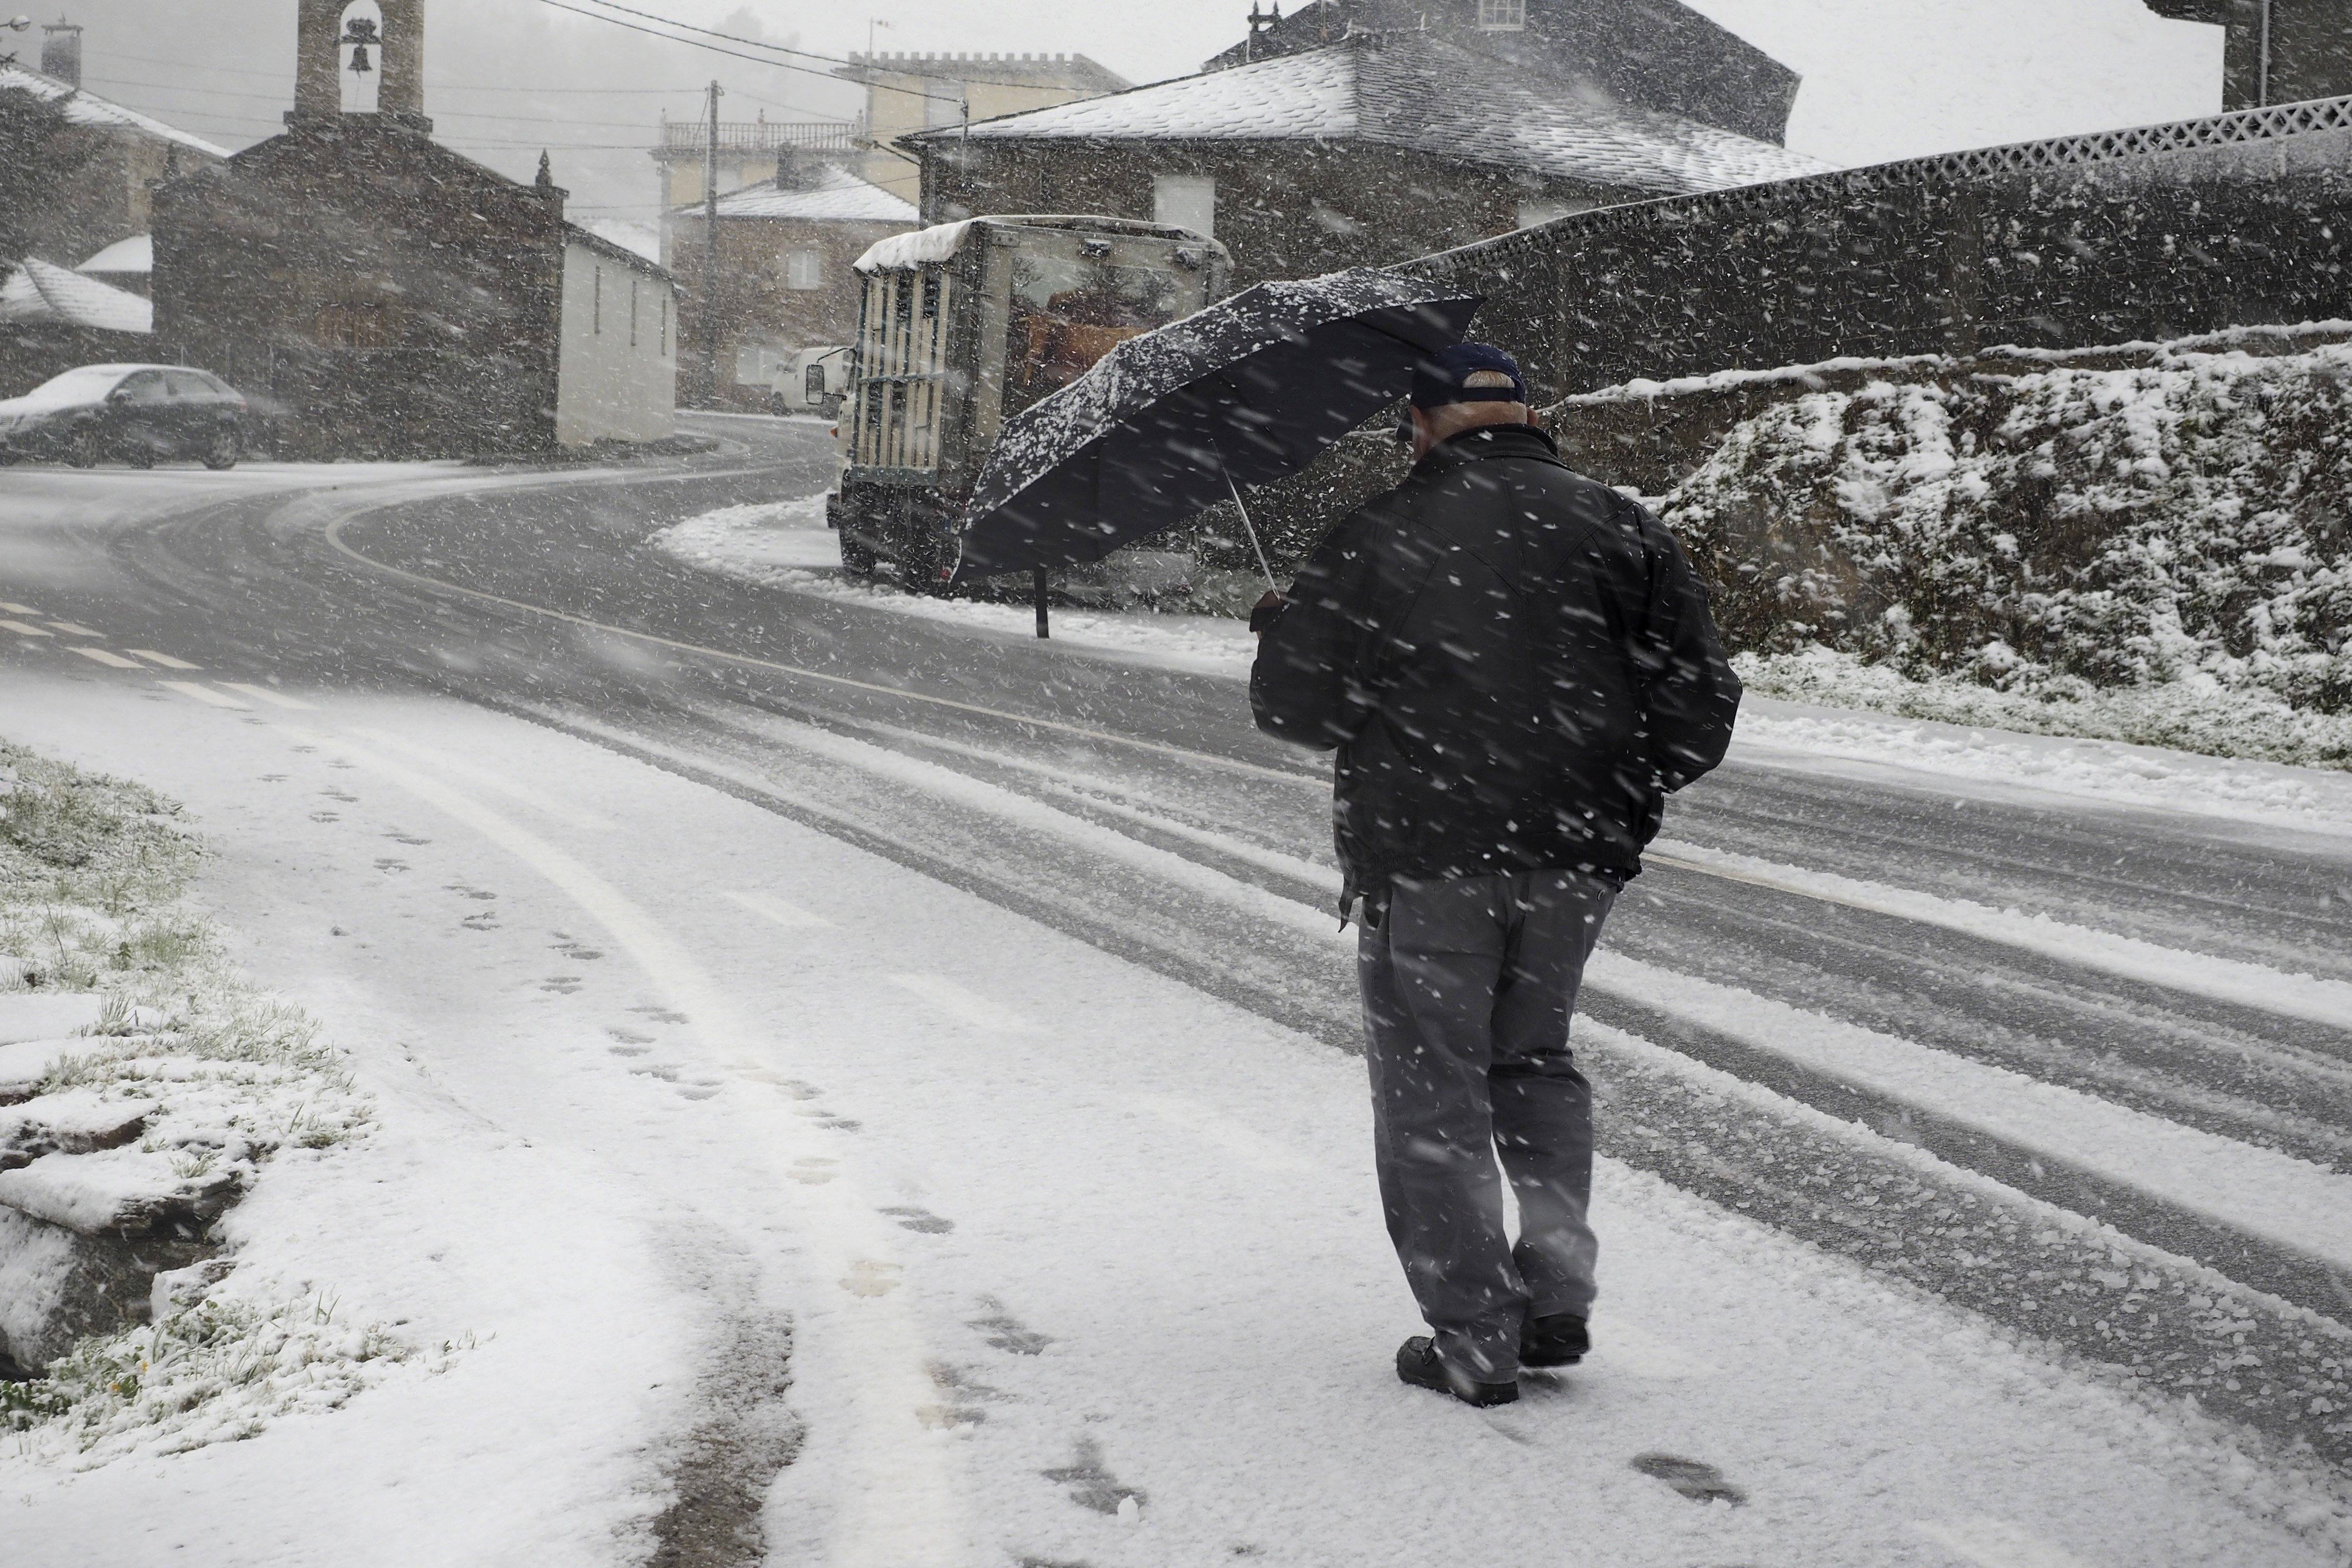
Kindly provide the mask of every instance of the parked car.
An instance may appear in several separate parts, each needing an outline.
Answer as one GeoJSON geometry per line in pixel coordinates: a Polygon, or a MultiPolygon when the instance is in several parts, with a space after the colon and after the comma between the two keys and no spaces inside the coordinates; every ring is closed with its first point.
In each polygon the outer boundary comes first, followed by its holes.
{"type": "Polygon", "coordinates": [[[777,415],[814,415],[828,418],[837,416],[848,387],[853,361],[849,345],[812,347],[800,350],[776,373],[772,390],[772,409],[777,415]]]}
{"type": "Polygon", "coordinates": [[[85,468],[113,458],[145,468],[161,459],[189,457],[215,470],[234,467],[243,453],[251,410],[243,395],[210,373],[179,365],[100,364],[68,370],[20,397],[0,400],[0,462],[51,457],[85,468]]]}

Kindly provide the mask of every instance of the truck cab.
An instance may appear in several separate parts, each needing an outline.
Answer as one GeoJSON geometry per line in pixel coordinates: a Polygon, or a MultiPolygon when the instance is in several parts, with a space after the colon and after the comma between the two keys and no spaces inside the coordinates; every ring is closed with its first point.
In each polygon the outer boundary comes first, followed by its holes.
{"type": "Polygon", "coordinates": [[[1007,216],[969,219],[885,238],[854,263],[864,281],[860,314],[840,429],[842,472],[826,509],[848,575],[869,576],[885,562],[908,588],[938,593],[953,571],[957,526],[971,491],[1007,420],[1082,374],[1118,342],[1188,314],[1223,296],[1231,275],[1230,256],[1218,243],[1182,228],[1094,216],[1007,216]]]}
{"type": "Polygon", "coordinates": [[[781,416],[811,416],[832,418],[837,416],[845,401],[854,352],[849,345],[801,348],[776,371],[772,385],[771,411],[781,416]]]}

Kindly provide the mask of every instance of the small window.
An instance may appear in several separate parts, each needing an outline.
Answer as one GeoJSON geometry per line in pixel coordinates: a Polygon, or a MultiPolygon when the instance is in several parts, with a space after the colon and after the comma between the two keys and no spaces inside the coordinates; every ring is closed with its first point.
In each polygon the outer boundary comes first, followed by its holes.
{"type": "Polygon", "coordinates": [[[1526,20],[1526,0],[1478,0],[1478,26],[1482,30],[1507,31],[1524,30],[1526,20]]]}
{"type": "Polygon", "coordinates": [[[194,373],[173,372],[166,375],[172,397],[194,400],[206,400],[217,395],[216,388],[205,378],[194,373]]]}
{"type": "Polygon", "coordinates": [[[122,389],[131,401],[142,403],[163,402],[167,396],[164,376],[159,372],[147,372],[131,376],[122,385],[122,389]]]}
{"type": "Polygon", "coordinates": [[[786,258],[786,284],[789,289],[804,290],[820,289],[824,286],[823,258],[820,252],[813,249],[789,251],[786,258]]]}
{"type": "Polygon", "coordinates": [[[1215,179],[1208,176],[1167,174],[1153,176],[1153,221],[1161,225],[1186,228],[1204,237],[1213,237],[1216,192],[1215,179]]]}

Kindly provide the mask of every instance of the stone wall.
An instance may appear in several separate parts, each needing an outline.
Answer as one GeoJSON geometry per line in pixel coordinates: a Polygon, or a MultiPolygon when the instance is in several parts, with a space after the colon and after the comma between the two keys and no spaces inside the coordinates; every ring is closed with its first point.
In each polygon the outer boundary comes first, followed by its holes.
{"type": "Polygon", "coordinates": [[[1974,353],[2002,344],[2051,348],[2179,338],[2232,326],[2352,317],[2352,98],[2151,128],[1993,149],[1584,213],[1421,261],[1412,270],[1472,284],[1489,295],[1475,331],[1517,352],[1547,399],[1630,382],[1863,357],[1974,353]]]}

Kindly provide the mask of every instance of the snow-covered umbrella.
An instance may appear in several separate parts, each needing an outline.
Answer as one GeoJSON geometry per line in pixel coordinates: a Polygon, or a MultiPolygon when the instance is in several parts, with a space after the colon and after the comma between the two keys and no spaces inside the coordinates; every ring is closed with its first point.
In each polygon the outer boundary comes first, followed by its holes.
{"type": "MultiPolygon", "coordinates": [[[[1240,503],[1240,487],[1283,479],[1408,390],[1414,363],[1461,339],[1482,298],[1425,280],[1362,267],[1310,279],[1260,283],[1182,319],[1120,342],[1080,376],[1010,420],[973,489],[962,523],[955,581],[1088,563],[1230,498],[1240,503]]],[[[1243,520],[1265,567],[1265,555],[1244,507],[1243,520]]]]}

